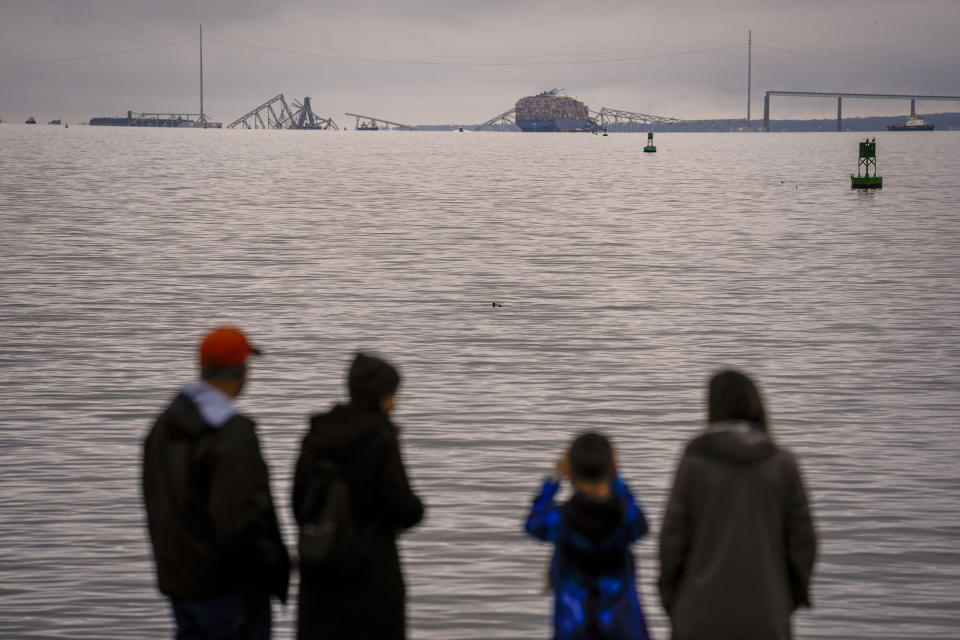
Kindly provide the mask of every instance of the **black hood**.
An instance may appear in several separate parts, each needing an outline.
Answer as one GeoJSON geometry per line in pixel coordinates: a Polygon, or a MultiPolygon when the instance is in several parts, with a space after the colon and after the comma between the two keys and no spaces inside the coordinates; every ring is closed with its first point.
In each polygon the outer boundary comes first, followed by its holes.
{"type": "Polygon", "coordinates": [[[178,437],[195,438],[213,428],[202,416],[197,406],[191,398],[181,391],[174,399],[163,414],[166,419],[171,437],[178,437]]]}
{"type": "Polygon", "coordinates": [[[776,447],[765,432],[755,428],[739,428],[737,423],[726,424],[720,423],[713,426],[704,434],[694,439],[687,447],[687,453],[730,464],[751,464],[765,460],[776,453],[776,447]]]}
{"type": "Polygon", "coordinates": [[[383,400],[394,394],[400,382],[400,375],[394,367],[382,359],[358,352],[350,368],[348,376],[348,385],[351,403],[363,407],[378,407],[383,400]]]}
{"type": "Polygon", "coordinates": [[[385,430],[395,432],[395,428],[386,413],[378,409],[339,404],[332,408],[329,412],[313,416],[310,420],[310,430],[307,436],[310,446],[315,448],[321,457],[328,457],[334,460],[345,460],[366,442],[385,430]]]}
{"type": "Polygon", "coordinates": [[[570,540],[562,546],[561,553],[570,565],[585,575],[594,577],[608,574],[621,570],[629,565],[629,551],[621,545],[609,543],[615,539],[613,535],[622,522],[626,511],[626,504],[614,494],[605,499],[599,499],[577,491],[562,507],[562,513],[565,521],[574,532],[583,537],[582,541],[570,540]]]}
{"type": "Polygon", "coordinates": [[[625,508],[623,502],[613,495],[606,499],[599,499],[578,491],[562,506],[563,515],[565,520],[573,530],[591,541],[599,543],[609,537],[617,528],[624,516],[625,508]]]}

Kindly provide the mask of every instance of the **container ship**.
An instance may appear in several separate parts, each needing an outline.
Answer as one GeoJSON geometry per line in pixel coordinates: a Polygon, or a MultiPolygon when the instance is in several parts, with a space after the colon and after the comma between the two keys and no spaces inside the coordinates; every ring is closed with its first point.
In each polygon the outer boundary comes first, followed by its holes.
{"type": "Polygon", "coordinates": [[[589,115],[588,107],[582,102],[571,97],[559,95],[559,89],[553,89],[534,96],[520,98],[515,104],[515,117],[517,126],[524,132],[562,132],[591,131],[597,127],[589,115]]]}

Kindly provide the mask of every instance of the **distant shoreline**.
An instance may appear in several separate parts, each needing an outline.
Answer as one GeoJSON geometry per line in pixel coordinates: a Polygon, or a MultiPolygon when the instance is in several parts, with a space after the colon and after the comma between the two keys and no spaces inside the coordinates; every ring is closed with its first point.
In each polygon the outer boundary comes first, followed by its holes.
{"type": "MultiPolygon", "coordinates": [[[[607,131],[622,133],[628,132],[645,133],[649,131],[660,132],[729,132],[760,130],[763,123],[762,119],[747,121],[741,118],[706,118],[685,120],[677,124],[665,124],[647,125],[626,123],[607,127],[607,131]]],[[[836,118],[822,118],[820,119],[771,119],[770,124],[770,132],[836,132],[836,118]]],[[[842,131],[887,131],[887,124],[905,121],[909,116],[901,114],[897,115],[861,117],[843,117],[842,122],[842,131]]],[[[922,114],[923,119],[935,125],[937,131],[960,130],[960,111],[931,114],[922,114]]],[[[460,126],[467,132],[478,125],[452,124],[450,125],[416,125],[414,129],[429,131],[456,131],[460,126]]],[[[501,131],[520,131],[505,128],[501,131]]]]}
{"type": "MultiPolygon", "coordinates": [[[[762,120],[751,120],[748,124],[743,118],[685,120],[676,124],[647,125],[628,123],[607,126],[607,130],[612,133],[681,132],[747,132],[760,131],[762,120]]],[[[783,119],[770,121],[770,132],[836,132],[836,118],[817,119],[783,119]]],[[[887,124],[906,121],[907,115],[898,115],[859,117],[845,117],[842,121],[842,131],[863,132],[887,131],[887,124]]],[[[923,119],[935,125],[937,131],[960,130],[960,111],[930,114],[922,114],[923,119]]],[[[458,131],[461,127],[466,132],[475,128],[479,124],[424,124],[412,126],[417,131],[458,131]]],[[[64,124],[79,126],[89,126],[89,119],[84,120],[62,119],[64,124]]],[[[23,124],[24,118],[0,118],[0,124],[23,124]]],[[[37,127],[56,126],[43,124],[48,118],[39,118],[37,127]]],[[[515,128],[502,127],[499,132],[520,132],[515,128]]]]}

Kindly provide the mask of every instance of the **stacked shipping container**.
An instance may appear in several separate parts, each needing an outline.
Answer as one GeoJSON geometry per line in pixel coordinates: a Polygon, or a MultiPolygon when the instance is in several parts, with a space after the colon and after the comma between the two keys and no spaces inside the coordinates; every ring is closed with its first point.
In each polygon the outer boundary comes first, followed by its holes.
{"type": "Polygon", "coordinates": [[[555,91],[545,92],[535,96],[523,97],[516,102],[516,120],[548,120],[585,119],[589,116],[588,108],[584,103],[567,96],[558,96],[555,91]]]}

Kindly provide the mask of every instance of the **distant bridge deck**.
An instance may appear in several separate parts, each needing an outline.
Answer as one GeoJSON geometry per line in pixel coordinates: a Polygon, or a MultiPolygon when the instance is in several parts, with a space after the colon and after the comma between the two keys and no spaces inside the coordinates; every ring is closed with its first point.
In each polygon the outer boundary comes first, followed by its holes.
{"type": "Polygon", "coordinates": [[[960,96],[913,94],[858,93],[844,92],[781,91],[780,91],[766,91],[764,99],[764,111],[763,126],[764,130],[769,131],[770,96],[804,97],[818,97],[837,98],[837,131],[841,131],[842,119],[842,98],[865,99],[880,99],[911,100],[910,113],[913,118],[916,114],[915,104],[917,100],[942,101],[960,101],[960,96]]]}

